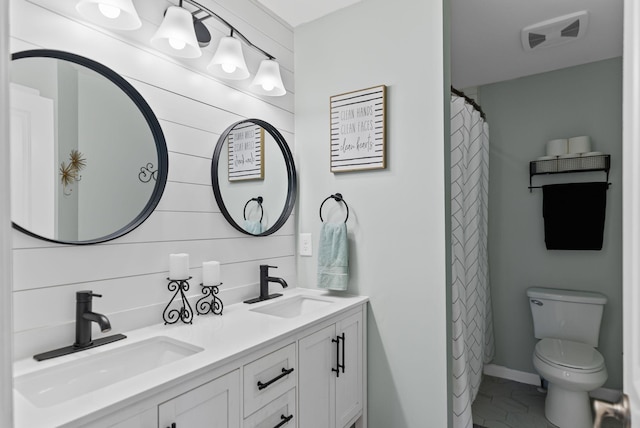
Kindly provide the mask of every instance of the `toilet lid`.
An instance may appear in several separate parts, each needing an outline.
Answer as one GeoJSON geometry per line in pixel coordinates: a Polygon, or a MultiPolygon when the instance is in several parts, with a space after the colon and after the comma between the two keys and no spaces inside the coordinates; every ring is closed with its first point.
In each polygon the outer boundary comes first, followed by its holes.
{"type": "Polygon", "coordinates": [[[551,364],[578,370],[593,370],[598,369],[604,366],[604,358],[596,349],[589,345],[582,343],[566,340],[545,338],[539,341],[535,348],[536,355],[541,359],[551,364]]]}

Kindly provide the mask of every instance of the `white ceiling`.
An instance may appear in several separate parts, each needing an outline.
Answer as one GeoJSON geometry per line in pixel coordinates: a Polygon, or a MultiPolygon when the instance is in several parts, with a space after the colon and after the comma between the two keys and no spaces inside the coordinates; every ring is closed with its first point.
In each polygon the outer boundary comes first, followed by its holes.
{"type": "MultiPolygon", "coordinates": [[[[623,0],[451,0],[451,63],[452,85],[457,88],[465,88],[512,79],[610,58],[622,55],[623,0]],[[576,41],[556,46],[525,51],[521,42],[521,30],[526,27],[544,21],[583,10],[588,12],[588,24],[586,34],[576,41]]],[[[309,22],[362,0],[252,0],[274,13],[293,27],[309,22]]]]}
{"type": "Polygon", "coordinates": [[[614,57],[622,55],[623,0],[451,0],[451,63],[452,85],[457,88],[464,88],[516,78],[614,57]],[[553,18],[586,9],[589,13],[587,30],[584,36],[578,40],[558,46],[524,51],[521,41],[521,29],[530,25],[553,18]]]}
{"type": "Polygon", "coordinates": [[[340,9],[361,1],[362,0],[254,0],[271,11],[293,27],[309,22],[340,9]]]}

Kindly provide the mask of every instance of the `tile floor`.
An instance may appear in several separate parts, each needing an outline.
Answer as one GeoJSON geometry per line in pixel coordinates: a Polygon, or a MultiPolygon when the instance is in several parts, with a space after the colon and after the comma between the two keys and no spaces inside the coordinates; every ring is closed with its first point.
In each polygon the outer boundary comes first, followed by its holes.
{"type": "MultiPolygon", "coordinates": [[[[472,407],[474,426],[489,428],[558,428],[547,421],[544,415],[544,408],[545,394],[538,391],[536,386],[484,375],[479,392],[472,407]]],[[[622,427],[620,422],[610,419],[605,419],[603,428],[615,428],[622,427]]]]}

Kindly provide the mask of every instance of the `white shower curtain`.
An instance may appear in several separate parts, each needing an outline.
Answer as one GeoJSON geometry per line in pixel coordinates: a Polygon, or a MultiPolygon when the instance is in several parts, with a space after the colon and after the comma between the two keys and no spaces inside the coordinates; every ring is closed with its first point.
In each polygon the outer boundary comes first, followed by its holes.
{"type": "Polygon", "coordinates": [[[464,98],[452,95],[451,106],[451,187],[452,243],[452,322],[453,428],[469,428],[473,427],[471,405],[477,394],[481,381],[483,365],[493,359],[494,347],[491,302],[488,277],[487,235],[489,136],[488,126],[477,111],[464,98]]]}

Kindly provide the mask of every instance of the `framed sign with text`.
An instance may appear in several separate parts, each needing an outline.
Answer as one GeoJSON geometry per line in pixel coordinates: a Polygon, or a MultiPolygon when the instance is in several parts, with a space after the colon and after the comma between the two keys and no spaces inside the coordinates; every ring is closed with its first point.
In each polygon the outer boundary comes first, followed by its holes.
{"type": "Polygon", "coordinates": [[[236,127],[229,133],[228,140],[228,181],[259,180],[264,179],[264,132],[263,128],[252,123],[248,123],[236,127]]]}
{"type": "Polygon", "coordinates": [[[386,86],[382,85],[330,97],[330,164],[332,172],[344,172],[386,168],[385,120],[386,106],[386,86]]]}

